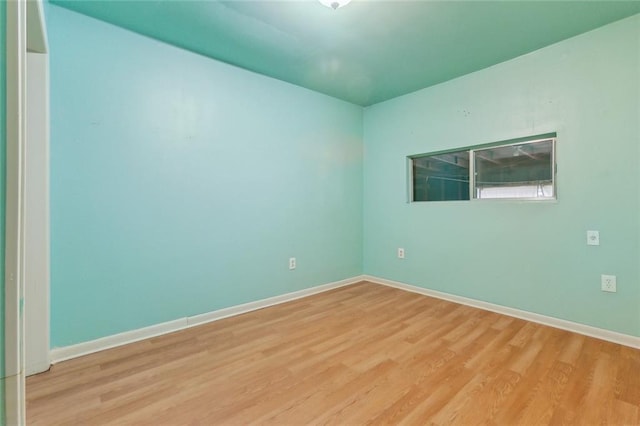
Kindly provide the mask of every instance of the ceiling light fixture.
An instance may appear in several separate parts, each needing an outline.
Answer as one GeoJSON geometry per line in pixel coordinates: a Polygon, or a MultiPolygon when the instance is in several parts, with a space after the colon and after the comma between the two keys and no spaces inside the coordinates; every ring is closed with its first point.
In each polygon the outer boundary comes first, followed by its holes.
{"type": "Polygon", "coordinates": [[[327,7],[331,8],[335,10],[348,4],[351,0],[319,0],[320,2],[321,3],[327,7]]]}

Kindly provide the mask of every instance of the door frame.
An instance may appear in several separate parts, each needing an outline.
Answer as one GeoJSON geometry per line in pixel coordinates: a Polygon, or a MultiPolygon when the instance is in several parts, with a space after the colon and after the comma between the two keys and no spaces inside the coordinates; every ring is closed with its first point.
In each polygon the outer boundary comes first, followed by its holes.
{"type": "Polygon", "coordinates": [[[21,425],[25,423],[25,391],[23,337],[24,332],[22,311],[24,288],[24,193],[26,114],[25,104],[26,84],[26,57],[27,47],[26,18],[26,0],[11,0],[6,2],[6,124],[6,162],[5,237],[5,345],[4,349],[5,361],[5,415],[7,424],[16,424],[21,425]]]}
{"type": "MultiPolygon", "coordinates": [[[[5,403],[5,422],[12,425],[24,425],[26,420],[25,387],[25,319],[24,315],[25,293],[25,267],[30,252],[26,251],[27,202],[26,187],[28,167],[26,146],[27,140],[27,87],[28,83],[27,64],[27,51],[46,54],[48,50],[42,0],[8,0],[6,4],[6,160],[5,238],[5,322],[4,326],[5,338],[4,346],[5,374],[3,378],[5,403]]],[[[48,164],[48,68],[44,66],[30,78],[45,80],[38,85],[45,88],[42,99],[45,119],[37,123],[41,128],[37,137],[44,138],[39,145],[43,149],[48,164]]],[[[46,301],[47,307],[49,290],[48,273],[48,216],[46,221],[46,232],[34,239],[46,250],[46,301]]],[[[46,349],[48,360],[48,336],[49,318],[47,313],[39,324],[38,336],[46,336],[46,344],[39,346],[46,349]]],[[[48,177],[45,181],[47,198],[45,203],[48,208],[48,177]]]]}
{"type": "Polygon", "coordinates": [[[26,105],[26,116],[27,130],[25,142],[25,210],[24,221],[25,225],[24,256],[25,269],[23,297],[25,301],[23,316],[24,326],[24,346],[25,362],[24,367],[26,376],[46,371],[50,368],[50,300],[50,255],[49,224],[50,220],[49,197],[49,59],[46,32],[41,1],[28,0],[27,5],[26,105]]]}

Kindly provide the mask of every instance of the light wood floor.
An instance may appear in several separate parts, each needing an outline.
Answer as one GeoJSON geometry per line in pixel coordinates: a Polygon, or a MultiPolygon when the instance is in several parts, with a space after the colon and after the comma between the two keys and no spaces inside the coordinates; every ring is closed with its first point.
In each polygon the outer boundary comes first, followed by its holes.
{"type": "Polygon", "coordinates": [[[540,425],[640,424],[640,351],[634,349],[496,314],[370,283],[360,283],[348,287],[54,365],[50,371],[27,379],[27,419],[30,424],[54,425],[143,424],[237,425],[252,424],[299,425],[316,424],[451,424],[540,425]]]}

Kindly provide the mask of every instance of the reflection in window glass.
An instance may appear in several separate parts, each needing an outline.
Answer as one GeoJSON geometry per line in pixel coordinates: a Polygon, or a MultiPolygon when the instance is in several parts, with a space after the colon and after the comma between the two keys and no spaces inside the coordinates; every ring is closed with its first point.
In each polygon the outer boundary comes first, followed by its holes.
{"type": "Polygon", "coordinates": [[[474,150],[475,184],[475,198],[481,199],[492,198],[554,198],[553,171],[553,139],[537,141],[478,150],[474,150]]]}
{"type": "Polygon", "coordinates": [[[469,151],[461,151],[420,157],[412,159],[413,175],[413,201],[437,201],[460,200],[469,200],[469,151]]]}

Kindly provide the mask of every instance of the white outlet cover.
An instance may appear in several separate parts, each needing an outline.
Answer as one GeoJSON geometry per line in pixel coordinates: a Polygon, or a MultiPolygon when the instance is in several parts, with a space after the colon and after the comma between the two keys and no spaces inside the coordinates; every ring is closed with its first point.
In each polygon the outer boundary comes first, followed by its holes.
{"type": "Polygon", "coordinates": [[[404,259],[405,257],[405,252],[404,248],[398,248],[397,253],[397,257],[401,259],[404,259]]]}
{"type": "Polygon", "coordinates": [[[599,231],[595,230],[588,230],[587,233],[587,245],[592,245],[596,246],[599,245],[599,231]]]}
{"type": "Polygon", "coordinates": [[[605,292],[617,292],[617,280],[615,275],[601,275],[601,290],[605,292]]]}

